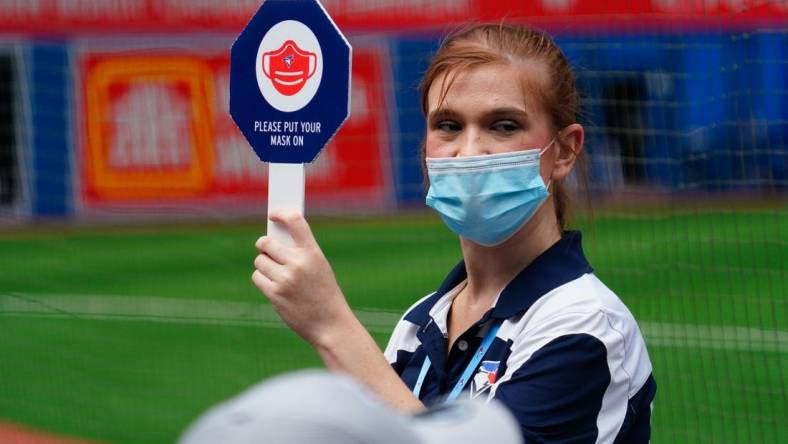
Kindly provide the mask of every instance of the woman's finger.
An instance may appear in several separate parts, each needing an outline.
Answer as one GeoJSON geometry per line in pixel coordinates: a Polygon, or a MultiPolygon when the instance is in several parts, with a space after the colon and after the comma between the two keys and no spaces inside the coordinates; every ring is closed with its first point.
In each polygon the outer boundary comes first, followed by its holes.
{"type": "Polygon", "coordinates": [[[301,247],[314,247],[317,243],[310,228],[303,215],[293,212],[291,213],[273,213],[269,215],[269,219],[285,227],[285,228],[293,239],[295,245],[301,247]]]}
{"type": "Polygon", "coordinates": [[[276,294],[274,290],[275,284],[271,280],[258,270],[255,270],[252,274],[252,280],[255,286],[270,300],[272,296],[276,294]]]}
{"type": "Polygon", "coordinates": [[[260,254],[255,258],[254,263],[255,268],[269,280],[275,282],[281,281],[285,275],[285,267],[282,265],[276,262],[266,254],[260,254]]]}
{"type": "Polygon", "coordinates": [[[286,246],[286,245],[273,237],[269,236],[262,236],[257,240],[255,245],[259,252],[268,256],[275,262],[282,265],[286,264],[289,256],[288,251],[291,247],[286,246]]]}

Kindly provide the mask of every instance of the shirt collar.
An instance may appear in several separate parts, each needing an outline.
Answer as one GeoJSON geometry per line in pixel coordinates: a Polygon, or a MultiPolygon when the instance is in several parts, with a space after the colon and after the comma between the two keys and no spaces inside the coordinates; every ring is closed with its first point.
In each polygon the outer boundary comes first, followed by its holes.
{"type": "MultiPolygon", "coordinates": [[[[520,272],[501,292],[493,309],[484,316],[490,315],[495,318],[505,319],[527,311],[539,298],[554,289],[593,271],[582,251],[581,233],[577,231],[567,231],[560,240],[546,250],[520,272]]],[[[405,316],[405,320],[421,326],[426,326],[431,319],[430,310],[444,295],[465,280],[467,276],[464,261],[460,261],[450,272],[436,291],[415,307],[405,316]]]]}

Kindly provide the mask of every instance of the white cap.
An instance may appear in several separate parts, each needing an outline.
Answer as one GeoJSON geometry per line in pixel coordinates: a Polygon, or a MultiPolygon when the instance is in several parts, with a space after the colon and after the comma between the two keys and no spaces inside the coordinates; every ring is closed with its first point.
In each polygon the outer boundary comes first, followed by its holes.
{"type": "Polygon", "coordinates": [[[333,444],[457,444],[487,442],[499,444],[523,444],[518,425],[508,410],[496,401],[463,400],[439,406],[412,416],[398,414],[386,406],[366,389],[347,376],[324,371],[310,370],[280,376],[254,386],[238,396],[209,410],[190,426],[178,441],[182,444],[297,444],[310,443],[333,444]]]}

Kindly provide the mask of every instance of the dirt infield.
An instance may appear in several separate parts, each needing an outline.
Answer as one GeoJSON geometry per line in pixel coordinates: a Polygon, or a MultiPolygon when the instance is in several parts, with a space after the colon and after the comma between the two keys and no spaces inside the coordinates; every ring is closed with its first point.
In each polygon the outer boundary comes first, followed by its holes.
{"type": "Polygon", "coordinates": [[[37,431],[16,425],[0,422],[0,443],[7,444],[96,444],[98,443],[70,438],[61,437],[37,431]]]}

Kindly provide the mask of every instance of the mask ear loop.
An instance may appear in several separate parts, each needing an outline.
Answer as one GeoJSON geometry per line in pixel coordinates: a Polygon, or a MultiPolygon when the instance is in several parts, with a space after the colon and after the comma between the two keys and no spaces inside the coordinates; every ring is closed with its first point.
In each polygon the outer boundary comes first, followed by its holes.
{"type": "MultiPolygon", "coordinates": [[[[557,139],[558,135],[557,133],[556,135],[547,146],[541,150],[539,154],[540,156],[551,148],[555,143],[557,139]]],[[[551,183],[553,182],[551,178],[547,183],[545,188],[549,191],[551,183]]],[[[577,157],[579,153],[573,150],[572,151],[573,156],[577,157]]]]}
{"type": "MultiPolygon", "coordinates": [[[[542,149],[539,154],[540,157],[554,145],[557,139],[557,134],[551,141],[551,142],[542,149]]],[[[545,189],[549,192],[550,186],[552,183],[552,179],[550,179],[546,185],[545,189]]]]}
{"type": "Polygon", "coordinates": [[[539,153],[539,156],[541,156],[553,146],[557,138],[557,136],[553,138],[550,143],[543,148],[539,153]]]}

